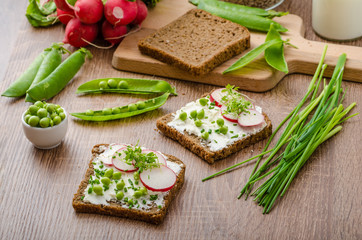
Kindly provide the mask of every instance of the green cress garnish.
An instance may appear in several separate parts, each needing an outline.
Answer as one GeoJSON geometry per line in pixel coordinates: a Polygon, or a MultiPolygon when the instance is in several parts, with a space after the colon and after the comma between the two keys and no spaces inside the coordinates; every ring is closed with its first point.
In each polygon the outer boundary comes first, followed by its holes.
{"type": "Polygon", "coordinates": [[[226,106],[226,113],[234,113],[238,115],[242,112],[248,112],[247,109],[251,107],[251,102],[247,100],[238,92],[237,93],[238,87],[231,86],[229,83],[223,91],[222,89],[222,92],[227,93],[221,98],[221,103],[226,106]]]}
{"type": "Polygon", "coordinates": [[[124,159],[127,164],[132,165],[134,160],[134,165],[137,169],[138,167],[138,172],[140,173],[144,170],[150,169],[156,167],[160,167],[160,163],[158,163],[158,159],[155,153],[151,152],[147,153],[142,153],[142,148],[137,145],[133,147],[129,145],[128,145],[126,150],[123,151],[126,155],[124,159]]]}

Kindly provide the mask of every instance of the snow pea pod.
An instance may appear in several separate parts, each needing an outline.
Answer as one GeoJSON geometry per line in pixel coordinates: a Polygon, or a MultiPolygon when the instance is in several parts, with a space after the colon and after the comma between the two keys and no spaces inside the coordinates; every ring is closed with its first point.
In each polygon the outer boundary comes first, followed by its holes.
{"type": "Polygon", "coordinates": [[[85,112],[75,113],[71,113],[72,116],[79,118],[83,120],[92,121],[105,121],[114,120],[118,119],[125,118],[137,115],[156,109],[160,107],[166,102],[168,97],[171,93],[164,93],[164,94],[158,97],[144,101],[144,105],[143,103],[138,105],[143,107],[139,107],[134,109],[131,109],[131,105],[132,105],[132,108],[136,106],[139,104],[137,104],[132,104],[119,107],[118,113],[114,114],[110,113],[104,114],[106,113],[102,110],[92,111],[92,115],[90,115],[85,112]]]}
{"type": "Polygon", "coordinates": [[[65,60],[47,77],[42,81],[31,88],[27,92],[31,98],[37,101],[40,100],[44,100],[49,99],[53,97],[61,91],[67,84],[77,73],[84,63],[87,56],[90,58],[92,57],[91,53],[85,48],[81,48],[73,53],[65,60]]]}
{"type": "Polygon", "coordinates": [[[231,21],[239,24],[246,27],[246,28],[259,31],[268,32],[271,24],[274,23],[276,30],[280,32],[285,32],[289,30],[269,18],[265,18],[257,15],[252,14],[240,13],[236,11],[232,11],[224,9],[208,3],[208,1],[199,1],[198,8],[206,11],[212,14],[231,21]]]}
{"type": "Polygon", "coordinates": [[[1,96],[12,97],[20,97],[26,94],[27,89],[28,90],[32,83],[44,59],[48,52],[49,51],[43,51],[42,53],[38,55],[32,63],[21,76],[8,87],[1,95],[1,96]]]}
{"type": "MultiPolygon", "coordinates": [[[[284,55],[284,42],[280,42],[280,43],[273,45],[266,49],[265,50],[264,57],[268,64],[274,68],[287,74],[288,72],[288,68],[284,55]]],[[[266,37],[265,42],[273,40],[273,39],[282,40],[279,32],[275,30],[274,24],[272,24],[268,33],[266,37]]]]}
{"type": "Polygon", "coordinates": [[[159,93],[163,93],[168,92],[174,95],[178,95],[175,90],[168,82],[161,80],[140,79],[122,78],[104,78],[100,79],[97,79],[89,81],[79,86],[76,93],[101,93],[105,92],[116,93],[127,93],[140,94],[159,93]]]}
{"type": "MultiPolygon", "coordinates": [[[[35,86],[35,85],[43,80],[61,64],[62,58],[62,51],[59,45],[55,44],[51,49],[44,59],[34,79],[29,88],[31,88],[35,86]]],[[[29,94],[26,94],[25,101],[28,102],[35,102],[35,100],[30,97],[29,94]]]]}

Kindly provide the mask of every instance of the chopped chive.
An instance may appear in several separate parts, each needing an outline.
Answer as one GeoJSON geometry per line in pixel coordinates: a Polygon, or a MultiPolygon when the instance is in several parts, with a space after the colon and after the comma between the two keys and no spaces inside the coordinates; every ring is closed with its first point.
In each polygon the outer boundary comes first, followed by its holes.
{"type": "Polygon", "coordinates": [[[239,135],[238,134],[231,137],[232,138],[237,138],[239,135]]]}

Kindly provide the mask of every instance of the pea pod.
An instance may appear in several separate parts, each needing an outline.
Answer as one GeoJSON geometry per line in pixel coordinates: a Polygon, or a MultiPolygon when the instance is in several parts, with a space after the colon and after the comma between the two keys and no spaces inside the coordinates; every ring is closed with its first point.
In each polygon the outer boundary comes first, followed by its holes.
{"type": "Polygon", "coordinates": [[[129,108],[130,105],[134,106],[136,104],[131,104],[120,107],[120,113],[114,114],[107,114],[105,115],[103,110],[93,111],[91,111],[92,115],[87,114],[86,112],[76,113],[71,113],[72,116],[79,118],[83,120],[92,121],[105,121],[114,120],[118,119],[125,118],[137,115],[156,109],[160,107],[166,102],[168,97],[171,93],[164,93],[164,94],[158,97],[144,101],[144,105],[142,109],[134,109],[134,111],[129,111],[130,107],[129,108]]]}
{"type": "Polygon", "coordinates": [[[201,2],[207,2],[207,4],[215,6],[215,7],[223,9],[228,11],[237,12],[240,14],[245,14],[256,15],[258,16],[271,18],[276,17],[280,17],[288,14],[288,12],[279,12],[272,10],[268,10],[268,11],[261,8],[251,7],[234,3],[215,0],[189,0],[189,2],[197,6],[201,2]]]}
{"type": "Polygon", "coordinates": [[[268,18],[265,18],[257,15],[235,12],[237,11],[232,11],[225,9],[219,7],[209,3],[208,1],[199,1],[198,8],[206,11],[212,14],[231,21],[237,23],[250,29],[259,31],[268,32],[271,24],[274,23],[275,25],[275,29],[280,32],[284,32],[289,31],[278,23],[268,18]]]}
{"type": "Polygon", "coordinates": [[[48,52],[49,51],[44,51],[39,55],[38,55],[32,63],[22,75],[15,81],[3,92],[1,96],[12,97],[20,97],[26,94],[27,89],[28,90],[32,83],[44,59],[48,52]]]}
{"type": "MultiPolygon", "coordinates": [[[[268,64],[274,68],[287,74],[288,72],[288,68],[284,55],[284,44],[285,43],[281,42],[280,43],[273,45],[266,49],[265,50],[264,57],[268,64]]],[[[272,24],[268,33],[266,37],[265,42],[270,41],[274,39],[282,40],[279,32],[275,30],[274,25],[275,24],[272,24]]]]}
{"type": "Polygon", "coordinates": [[[84,63],[87,55],[90,59],[92,57],[91,53],[85,48],[81,48],[73,53],[65,60],[47,77],[42,81],[31,88],[27,92],[33,100],[44,100],[49,99],[53,97],[61,91],[67,84],[76,74],[84,63]]]}
{"type": "Polygon", "coordinates": [[[89,81],[79,86],[76,93],[101,93],[105,92],[118,93],[129,93],[140,94],[159,93],[163,93],[168,92],[174,95],[178,95],[175,90],[168,82],[161,80],[140,79],[122,78],[105,78],[101,79],[97,79],[89,81]]]}
{"type": "MultiPolygon", "coordinates": [[[[59,44],[54,44],[51,49],[50,51],[45,57],[34,79],[29,88],[31,88],[43,80],[61,64],[62,58],[62,49],[59,44]]],[[[35,100],[30,97],[29,94],[26,94],[25,101],[28,102],[35,102],[35,100]]]]}
{"type": "Polygon", "coordinates": [[[275,45],[280,45],[278,44],[283,43],[283,41],[278,39],[274,39],[269,41],[268,41],[253,49],[239,59],[227,69],[222,73],[224,74],[233,71],[234,71],[243,67],[250,63],[253,60],[259,55],[265,51],[268,48],[275,45]]]}

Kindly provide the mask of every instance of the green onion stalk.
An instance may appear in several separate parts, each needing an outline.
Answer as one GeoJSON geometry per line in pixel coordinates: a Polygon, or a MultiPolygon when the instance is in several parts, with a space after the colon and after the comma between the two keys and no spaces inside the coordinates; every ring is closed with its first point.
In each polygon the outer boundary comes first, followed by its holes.
{"type": "Polygon", "coordinates": [[[224,173],[234,168],[252,160],[258,158],[247,182],[238,196],[240,199],[245,193],[246,197],[252,196],[259,205],[264,207],[263,213],[269,213],[277,199],[285,194],[287,190],[299,171],[305,164],[316,149],[324,142],[342,130],[341,124],[352,117],[358,115],[358,113],[348,116],[349,112],[356,106],[355,102],[351,104],[345,109],[342,103],[345,94],[341,86],[346,58],[346,54],[342,54],[339,58],[335,68],[331,79],[327,85],[325,80],[321,91],[320,88],[324,72],[327,66],[324,63],[327,49],[326,45],[321,58],[312,80],[311,81],[306,94],[300,102],[278,126],[269,139],[262,153],[240,163],[234,165],[203,179],[204,181],[224,173]],[[286,124],[283,132],[272,149],[267,150],[276,134],[286,124]],[[252,192],[254,184],[268,177],[257,189],[252,192]],[[269,154],[261,166],[260,165],[262,158],[269,154]]]}

